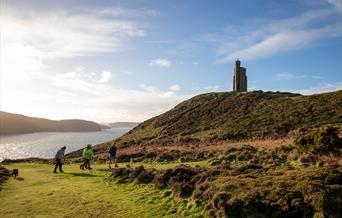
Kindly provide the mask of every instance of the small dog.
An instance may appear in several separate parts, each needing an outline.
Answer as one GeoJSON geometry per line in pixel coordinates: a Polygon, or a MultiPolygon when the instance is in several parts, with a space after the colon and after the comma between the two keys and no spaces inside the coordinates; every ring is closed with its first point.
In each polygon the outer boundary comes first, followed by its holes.
{"type": "Polygon", "coordinates": [[[13,169],[11,175],[13,178],[13,179],[17,179],[19,175],[19,170],[17,169],[13,169]]]}

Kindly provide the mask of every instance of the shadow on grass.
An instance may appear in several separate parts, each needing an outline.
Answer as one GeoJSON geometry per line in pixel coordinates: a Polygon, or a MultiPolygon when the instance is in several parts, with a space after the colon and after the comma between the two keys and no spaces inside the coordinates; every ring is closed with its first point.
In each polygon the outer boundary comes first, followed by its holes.
{"type": "Polygon", "coordinates": [[[96,169],[97,171],[106,172],[111,172],[112,170],[108,168],[102,168],[100,169],[96,169]]]}
{"type": "Polygon", "coordinates": [[[65,174],[74,176],[83,177],[102,177],[104,176],[98,175],[97,175],[86,173],[63,173],[65,174]]]}

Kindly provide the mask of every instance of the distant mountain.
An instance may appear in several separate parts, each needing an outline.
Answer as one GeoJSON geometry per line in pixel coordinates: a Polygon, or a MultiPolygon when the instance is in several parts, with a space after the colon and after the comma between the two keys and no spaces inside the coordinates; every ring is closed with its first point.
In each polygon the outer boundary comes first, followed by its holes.
{"type": "Polygon", "coordinates": [[[90,121],[76,119],[64,120],[52,120],[41,118],[30,117],[18,114],[11,113],[5,112],[0,111],[0,135],[17,134],[29,133],[40,132],[79,132],[96,131],[100,131],[104,128],[100,124],[90,121]]]}
{"type": "Polygon", "coordinates": [[[140,124],[141,123],[135,122],[114,122],[107,125],[110,126],[112,128],[133,128],[140,124]]]}

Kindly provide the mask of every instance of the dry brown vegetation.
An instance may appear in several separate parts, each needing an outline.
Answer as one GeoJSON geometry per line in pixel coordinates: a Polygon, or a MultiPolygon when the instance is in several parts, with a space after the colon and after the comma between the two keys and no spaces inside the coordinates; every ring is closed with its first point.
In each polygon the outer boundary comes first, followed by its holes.
{"type": "MultiPolygon", "coordinates": [[[[144,155],[149,154],[148,156],[153,156],[153,153],[161,154],[170,152],[184,154],[192,153],[197,152],[220,152],[233,147],[240,147],[243,145],[251,145],[259,149],[267,149],[271,150],[275,149],[279,147],[293,144],[293,138],[287,137],[286,138],[272,139],[239,140],[215,143],[195,144],[172,145],[168,146],[150,145],[152,146],[132,146],[123,148],[119,148],[117,154],[119,162],[129,161],[132,156],[133,160],[137,157],[140,157],[144,155]]],[[[104,162],[108,158],[107,153],[112,143],[105,143],[94,147],[95,161],[100,162],[98,163],[104,162]]],[[[82,151],[80,150],[67,154],[67,157],[72,160],[80,160],[82,156],[82,151]]]]}

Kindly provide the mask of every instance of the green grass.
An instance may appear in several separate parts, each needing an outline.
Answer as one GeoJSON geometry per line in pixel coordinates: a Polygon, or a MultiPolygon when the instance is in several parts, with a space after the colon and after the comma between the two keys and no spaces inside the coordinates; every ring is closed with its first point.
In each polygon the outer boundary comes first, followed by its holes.
{"type": "MultiPolygon", "coordinates": [[[[64,166],[65,173],[52,174],[53,166],[45,164],[20,163],[6,166],[8,169],[19,168],[20,172],[20,176],[24,180],[16,180],[10,179],[4,184],[0,196],[1,207],[0,212],[2,218],[9,217],[190,217],[200,216],[201,208],[196,207],[192,202],[187,200],[174,198],[169,190],[158,190],[151,185],[123,184],[118,184],[107,179],[110,172],[107,169],[107,165],[94,165],[94,170],[88,171],[81,171],[78,165],[73,164],[64,166]]],[[[145,164],[145,167],[162,168],[173,167],[173,164],[156,165],[152,164],[145,164]]],[[[205,165],[205,162],[191,163],[191,165],[205,165]]]]}

